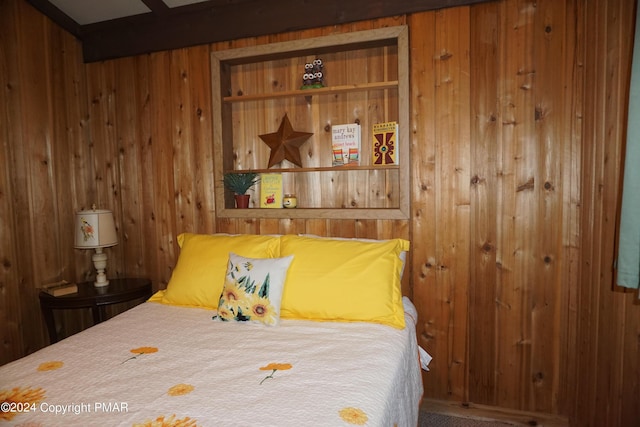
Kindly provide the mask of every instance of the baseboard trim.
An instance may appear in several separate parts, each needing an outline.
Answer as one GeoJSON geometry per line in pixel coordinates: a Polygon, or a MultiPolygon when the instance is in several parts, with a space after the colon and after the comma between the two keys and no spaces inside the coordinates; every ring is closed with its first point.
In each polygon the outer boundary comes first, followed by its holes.
{"type": "Polygon", "coordinates": [[[448,401],[423,398],[421,405],[421,410],[428,412],[435,413],[464,418],[475,419],[485,421],[498,421],[516,426],[560,427],[568,427],[569,423],[568,418],[556,415],[534,412],[520,411],[511,409],[479,404],[448,401]]]}

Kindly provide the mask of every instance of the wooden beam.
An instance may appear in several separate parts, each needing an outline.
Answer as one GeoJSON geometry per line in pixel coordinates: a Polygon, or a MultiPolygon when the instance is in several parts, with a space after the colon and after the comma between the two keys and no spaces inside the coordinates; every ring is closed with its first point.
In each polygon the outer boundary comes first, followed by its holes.
{"type": "Polygon", "coordinates": [[[391,2],[380,0],[325,0],[310,7],[308,3],[295,0],[274,0],[267,2],[260,0],[249,0],[229,3],[207,2],[171,9],[151,18],[149,14],[83,26],[81,36],[85,63],[101,60],[229,40],[279,33],[411,13],[428,10],[485,2],[490,0],[409,0],[401,2],[391,2]]]}
{"type": "Polygon", "coordinates": [[[159,15],[164,15],[168,14],[171,9],[161,0],[142,0],[142,1],[154,14],[159,15]]]}

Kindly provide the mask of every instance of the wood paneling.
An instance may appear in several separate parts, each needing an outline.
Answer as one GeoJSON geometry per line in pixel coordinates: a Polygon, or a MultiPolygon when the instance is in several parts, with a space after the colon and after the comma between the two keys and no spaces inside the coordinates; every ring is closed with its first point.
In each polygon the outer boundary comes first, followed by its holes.
{"type": "MultiPolygon", "coordinates": [[[[17,212],[13,206],[16,194],[13,170],[7,166],[13,164],[14,149],[10,146],[9,141],[18,141],[17,134],[20,129],[19,115],[17,109],[19,105],[19,91],[15,90],[19,79],[15,59],[19,51],[17,43],[2,43],[3,55],[0,56],[0,87],[2,87],[2,102],[0,102],[0,136],[2,140],[0,147],[0,161],[2,165],[0,176],[0,257],[1,264],[0,273],[0,325],[0,338],[2,342],[2,354],[0,364],[23,356],[25,352],[21,330],[20,277],[19,257],[15,227],[17,212]]],[[[0,1],[0,16],[5,17],[0,28],[0,40],[14,40],[17,29],[17,9],[14,3],[0,1]]]]}
{"type": "Polygon", "coordinates": [[[470,23],[471,38],[478,41],[471,62],[475,76],[475,84],[470,93],[472,122],[471,132],[476,138],[470,149],[474,165],[470,180],[471,192],[471,225],[470,236],[471,256],[469,306],[469,395],[488,404],[497,405],[497,372],[495,365],[498,355],[498,334],[496,310],[501,308],[498,304],[498,280],[501,270],[498,261],[498,231],[500,204],[496,192],[500,178],[498,171],[498,161],[502,156],[500,143],[502,132],[499,105],[499,80],[494,77],[500,73],[500,62],[498,44],[500,38],[499,27],[502,21],[499,3],[494,3],[475,11],[470,23]],[[483,348],[477,353],[476,348],[483,348]]]}
{"type": "Polygon", "coordinates": [[[469,253],[469,198],[470,148],[469,121],[469,32],[469,8],[455,8],[411,17],[410,23],[413,57],[421,62],[412,64],[412,107],[413,149],[412,155],[413,189],[413,231],[414,299],[424,312],[418,327],[421,344],[431,352],[434,358],[434,376],[425,376],[426,396],[445,395],[457,400],[467,400],[467,336],[469,253]]]}
{"type": "Polygon", "coordinates": [[[582,107],[582,156],[581,221],[579,230],[580,264],[577,272],[580,285],[575,295],[577,320],[576,359],[570,367],[575,369],[575,393],[585,398],[575,400],[574,413],[581,414],[594,425],[636,425],[640,420],[638,361],[640,357],[640,305],[636,292],[623,291],[613,285],[613,256],[617,243],[615,232],[619,206],[622,146],[619,142],[626,130],[619,121],[626,111],[628,77],[633,37],[634,2],[621,0],[613,1],[600,0],[579,5],[585,20],[584,26],[590,30],[584,32],[584,82],[590,90],[586,90],[582,107]],[[611,96],[624,88],[620,96],[611,96]]]}
{"type": "Polygon", "coordinates": [[[471,374],[470,397],[477,395],[495,405],[510,406],[517,395],[519,408],[534,407],[546,412],[556,413],[565,393],[562,388],[567,352],[565,344],[569,328],[567,310],[568,294],[577,284],[567,273],[575,256],[570,250],[575,208],[572,197],[579,185],[571,169],[562,167],[579,155],[571,132],[579,123],[568,99],[579,95],[579,87],[571,87],[575,69],[575,44],[572,40],[575,16],[570,2],[542,3],[517,1],[492,3],[475,8],[472,39],[481,40],[472,56],[473,94],[473,134],[479,138],[472,148],[474,162],[472,175],[473,245],[472,283],[483,283],[488,286],[476,286],[471,289],[469,358],[471,374]],[[511,366],[519,366],[516,373],[511,366]]]}
{"type": "Polygon", "coordinates": [[[292,233],[375,238],[405,237],[413,242],[402,287],[419,309],[418,340],[435,357],[424,379],[426,397],[569,416],[572,425],[630,426],[640,422],[640,308],[635,295],[612,286],[627,90],[635,1],[607,0],[501,0],[482,4],[162,52],[84,65],[78,42],[20,0],[0,1],[0,160],[3,167],[0,176],[0,335],[2,339],[1,364],[48,344],[38,308],[36,287],[43,281],[64,278],[78,280],[93,275],[89,252],[71,248],[72,211],[95,204],[114,209],[121,242],[109,250],[109,276],[150,276],[156,289],[166,287],[178,253],[176,235],[181,232],[292,233]],[[213,135],[209,56],[211,51],[406,23],[410,30],[411,220],[333,219],[216,218],[213,191],[213,135]]]}
{"type": "MultiPolygon", "coordinates": [[[[1,2],[2,43],[2,114],[1,118],[3,157],[3,199],[1,252],[3,261],[3,278],[0,287],[5,299],[0,309],[4,316],[2,360],[32,352],[42,347],[46,336],[41,323],[37,300],[37,287],[68,274],[75,276],[75,259],[70,237],[64,232],[71,227],[73,204],[84,190],[75,186],[88,182],[82,175],[82,168],[75,169],[77,156],[88,154],[79,145],[87,135],[82,126],[87,116],[84,68],[78,44],[71,36],[36,12],[24,2],[1,2]]],[[[89,156],[80,161],[86,163],[89,156]]]]}

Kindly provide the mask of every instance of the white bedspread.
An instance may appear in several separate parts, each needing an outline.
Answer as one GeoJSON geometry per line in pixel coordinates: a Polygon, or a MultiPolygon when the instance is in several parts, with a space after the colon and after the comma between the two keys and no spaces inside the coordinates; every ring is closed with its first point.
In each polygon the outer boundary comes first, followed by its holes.
{"type": "Polygon", "coordinates": [[[21,413],[0,412],[0,425],[84,426],[153,425],[208,426],[345,426],[357,424],[372,426],[416,426],[422,385],[413,317],[407,316],[407,327],[402,331],[378,324],[319,322],[283,320],[275,328],[253,323],[226,323],[213,321],[211,311],[145,303],[112,319],[21,359],[0,367],[0,402],[6,400],[21,413]],[[273,363],[284,364],[279,370],[260,370],[273,363]]]}

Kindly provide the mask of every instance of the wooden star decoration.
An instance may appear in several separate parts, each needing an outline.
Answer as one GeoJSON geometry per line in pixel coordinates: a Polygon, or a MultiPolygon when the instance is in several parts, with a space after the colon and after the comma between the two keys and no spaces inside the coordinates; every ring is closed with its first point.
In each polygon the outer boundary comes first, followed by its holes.
{"type": "Polygon", "coordinates": [[[271,149],[268,168],[285,160],[287,160],[300,167],[302,167],[300,151],[300,146],[314,133],[294,131],[287,115],[285,113],[277,132],[273,133],[258,135],[271,149]]]}

